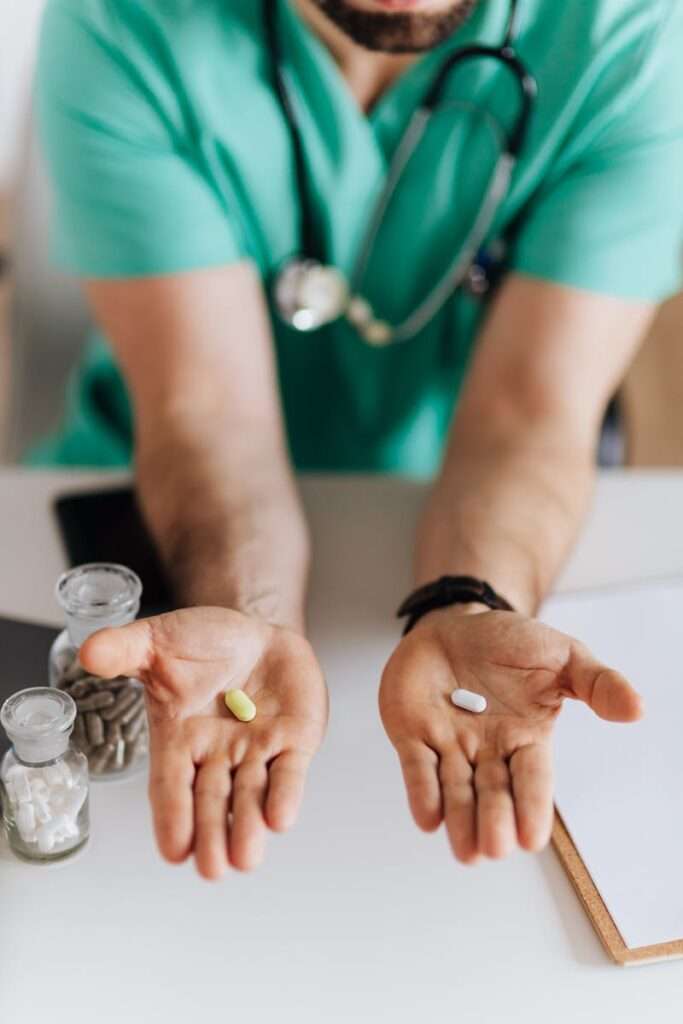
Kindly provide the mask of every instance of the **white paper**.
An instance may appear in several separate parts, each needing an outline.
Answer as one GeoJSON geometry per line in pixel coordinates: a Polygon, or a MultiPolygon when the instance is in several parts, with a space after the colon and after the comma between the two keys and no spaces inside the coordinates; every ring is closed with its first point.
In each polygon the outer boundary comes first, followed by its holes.
{"type": "Polygon", "coordinates": [[[636,724],[625,725],[602,722],[583,703],[566,701],[558,722],[556,745],[556,802],[561,815],[578,850],[628,948],[634,948],[683,938],[683,580],[554,598],[545,607],[541,616],[547,623],[584,641],[597,657],[625,674],[645,699],[645,717],[636,724]]]}

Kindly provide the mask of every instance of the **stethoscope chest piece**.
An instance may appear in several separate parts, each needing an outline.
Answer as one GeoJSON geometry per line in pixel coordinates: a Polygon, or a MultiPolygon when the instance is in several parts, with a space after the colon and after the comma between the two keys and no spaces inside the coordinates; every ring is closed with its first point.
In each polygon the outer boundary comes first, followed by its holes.
{"type": "Polygon", "coordinates": [[[348,285],[345,275],[334,267],[322,263],[314,259],[295,257],[286,262],[275,276],[274,296],[279,314],[286,322],[299,331],[314,331],[340,318],[346,311],[350,298],[348,285]]]}

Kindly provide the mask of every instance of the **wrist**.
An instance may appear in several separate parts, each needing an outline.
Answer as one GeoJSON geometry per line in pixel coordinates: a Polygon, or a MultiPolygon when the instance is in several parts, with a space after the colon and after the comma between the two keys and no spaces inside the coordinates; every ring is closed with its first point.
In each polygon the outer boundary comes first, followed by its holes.
{"type": "Polygon", "coordinates": [[[545,590],[546,583],[542,557],[544,546],[528,542],[528,537],[513,529],[507,520],[499,518],[485,528],[487,510],[476,497],[476,493],[460,497],[442,483],[435,490],[424,512],[418,531],[415,558],[416,582],[418,586],[429,582],[444,574],[466,574],[487,581],[520,612],[533,615],[545,590]]]}
{"type": "Polygon", "coordinates": [[[440,608],[436,608],[422,615],[417,621],[410,632],[417,632],[422,627],[432,628],[452,620],[456,617],[467,617],[493,611],[487,606],[477,602],[469,602],[471,603],[455,604],[440,608]]]}
{"type": "Polygon", "coordinates": [[[259,620],[269,625],[291,630],[304,636],[306,632],[305,610],[302,602],[294,600],[276,588],[265,587],[259,590],[252,589],[247,593],[233,591],[226,601],[226,606],[250,618],[259,620]]]}
{"type": "Polygon", "coordinates": [[[409,633],[429,612],[460,606],[463,610],[461,614],[473,614],[480,610],[502,610],[511,612],[515,610],[505,597],[495,591],[487,581],[470,575],[443,575],[417,588],[403,601],[398,610],[397,617],[405,620],[403,635],[409,633]]]}
{"type": "Polygon", "coordinates": [[[166,560],[178,603],[191,607],[206,606],[223,607],[271,625],[292,629],[303,634],[305,630],[305,602],[309,562],[309,548],[306,530],[291,530],[291,544],[281,544],[264,530],[254,529],[250,536],[236,536],[237,531],[199,528],[186,535],[185,543],[175,543],[173,553],[166,560]]]}
{"type": "Polygon", "coordinates": [[[306,630],[304,596],[305,579],[301,581],[300,586],[285,587],[265,581],[258,582],[253,575],[247,581],[243,578],[236,579],[230,571],[221,571],[216,566],[212,571],[187,575],[178,590],[178,597],[184,606],[193,607],[209,606],[226,608],[269,625],[290,629],[303,635],[306,630]]]}
{"type": "Polygon", "coordinates": [[[212,552],[186,547],[183,556],[172,560],[172,575],[177,603],[187,607],[223,607],[274,626],[289,628],[301,633],[305,632],[305,597],[307,577],[307,561],[303,558],[285,562],[266,569],[263,564],[263,551],[259,555],[252,545],[245,545],[230,554],[217,542],[212,552]]]}
{"type": "Polygon", "coordinates": [[[489,606],[481,602],[474,601],[472,602],[454,604],[444,608],[433,610],[436,612],[451,612],[452,614],[464,616],[484,613],[492,611],[489,606]]]}

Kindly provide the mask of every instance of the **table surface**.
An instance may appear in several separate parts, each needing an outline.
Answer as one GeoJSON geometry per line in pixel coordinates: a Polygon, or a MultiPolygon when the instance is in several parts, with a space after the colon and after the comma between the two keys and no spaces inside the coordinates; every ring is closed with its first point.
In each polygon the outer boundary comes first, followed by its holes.
{"type": "MultiPolygon", "coordinates": [[[[233,873],[217,884],[201,881],[190,865],[164,865],[153,848],[144,779],[92,786],[92,839],[80,857],[56,867],[22,865],[0,844],[0,1019],[31,1024],[91,1024],[92,1020],[174,1024],[201,1017],[290,1024],[329,1022],[488,1022],[680,1021],[683,962],[672,962],[624,970],[608,962],[552,850],[466,869],[451,860],[443,832],[424,836],[409,821],[396,759],[382,731],[376,709],[377,678],[398,634],[392,611],[410,584],[411,533],[425,492],[420,484],[379,478],[307,478],[301,484],[314,535],[315,559],[311,590],[311,633],[327,674],[331,696],[331,722],[326,742],[315,762],[301,822],[288,837],[272,837],[266,864],[251,877],[233,873]]],[[[683,573],[683,473],[613,472],[600,478],[594,509],[558,588],[568,590],[683,573]]],[[[0,474],[1,565],[0,614],[59,623],[51,588],[64,563],[50,508],[52,496],[120,477],[2,470],[0,474]]]]}

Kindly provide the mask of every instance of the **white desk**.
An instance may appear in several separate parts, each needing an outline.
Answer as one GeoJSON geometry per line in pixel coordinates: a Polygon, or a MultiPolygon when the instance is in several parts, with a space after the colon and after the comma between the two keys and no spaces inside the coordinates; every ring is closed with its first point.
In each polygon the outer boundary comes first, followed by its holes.
{"type": "MultiPolygon", "coordinates": [[[[681,1022],[682,962],[623,970],[609,964],[552,851],[467,870],[451,860],[443,834],[422,836],[408,818],[398,766],[378,720],[375,697],[380,668],[398,633],[392,610],[409,586],[410,536],[424,490],[417,485],[383,480],[305,480],[303,485],[317,547],[310,609],[313,637],[327,673],[333,705],[329,735],[314,766],[301,823],[287,838],[272,837],[266,865],[252,877],[231,874],[220,884],[201,882],[190,865],[176,868],[163,864],[154,850],[143,781],[92,786],[93,839],[80,860],[49,868],[21,864],[0,847],[0,1021],[26,1024],[157,1023],[220,1021],[295,1024],[350,1022],[497,1024],[501,1022],[681,1022]]],[[[601,479],[595,511],[560,586],[566,589],[683,572],[683,474],[614,474],[601,479]]],[[[100,481],[97,476],[41,474],[0,471],[0,613],[58,622],[51,587],[63,565],[48,505],[52,494],[100,481]]]]}

